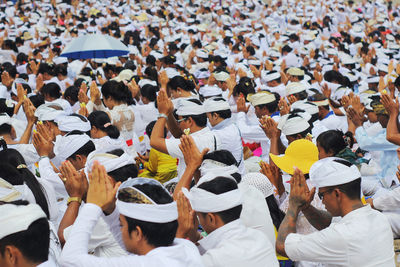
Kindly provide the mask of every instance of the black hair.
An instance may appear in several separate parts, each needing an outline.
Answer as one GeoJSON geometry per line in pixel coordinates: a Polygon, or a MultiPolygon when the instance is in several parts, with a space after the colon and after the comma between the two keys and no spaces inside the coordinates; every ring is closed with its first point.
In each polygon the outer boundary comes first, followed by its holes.
{"type": "Polygon", "coordinates": [[[246,50],[250,55],[250,56],[254,56],[255,54],[255,50],[253,46],[248,46],[247,45],[246,50]]]}
{"type": "Polygon", "coordinates": [[[190,92],[195,92],[195,85],[192,81],[181,76],[176,76],[169,80],[167,87],[168,89],[176,91],[179,88],[185,91],[190,92]]]}
{"type": "Polygon", "coordinates": [[[159,90],[160,89],[156,86],[151,85],[149,84],[145,84],[140,90],[140,92],[142,96],[147,98],[150,102],[154,102],[155,101],[157,97],[157,93],[159,90]]]}
{"type": "MultiPolygon", "coordinates": [[[[150,138],[155,124],[156,122],[157,121],[153,121],[149,123],[146,127],[145,132],[146,130],[146,135],[150,138]]],[[[166,128],[164,130],[164,138],[166,138],[168,132],[166,128]]]]}
{"type": "Polygon", "coordinates": [[[109,98],[110,96],[113,100],[126,103],[129,104],[133,101],[131,93],[128,88],[123,82],[111,81],[106,81],[108,82],[104,83],[101,89],[101,92],[104,98],[109,98]]]}
{"type": "MultiPolygon", "coordinates": [[[[344,184],[333,186],[328,187],[329,189],[332,188],[336,188],[338,189],[346,195],[349,199],[354,200],[360,199],[361,193],[361,177],[354,180],[352,181],[344,184]]],[[[343,164],[347,166],[349,165],[345,164],[344,163],[345,162],[350,163],[345,160],[339,159],[341,160],[335,160],[333,161],[339,162],[343,162],[343,164]]],[[[351,167],[351,162],[350,165],[351,167]]]]}
{"type": "Polygon", "coordinates": [[[157,81],[158,79],[158,73],[156,68],[152,67],[147,67],[144,72],[144,74],[148,77],[146,78],[150,79],[154,81],[157,81]]]}
{"type": "Polygon", "coordinates": [[[279,207],[274,195],[272,194],[266,198],[266,200],[269,210],[272,221],[277,231],[279,229],[280,225],[283,220],[285,216],[285,214],[279,207]]]}
{"type": "Polygon", "coordinates": [[[55,70],[54,70],[56,75],[61,74],[59,75],[65,76],[69,75],[68,74],[67,66],[63,64],[59,64],[61,65],[57,65],[55,66],[55,70]]]}
{"type": "MultiPolygon", "coordinates": [[[[197,126],[202,127],[206,127],[207,125],[207,117],[206,113],[201,113],[203,114],[195,115],[189,115],[183,116],[181,117],[186,119],[190,117],[194,121],[197,126]]],[[[200,101],[197,99],[188,99],[188,101],[192,102],[199,105],[202,105],[200,101]]]]}
{"type": "MultiPolygon", "coordinates": [[[[5,123],[4,123],[0,125],[0,135],[9,134],[11,133],[12,128],[11,124],[5,123]]],[[[1,117],[1,113],[0,115],[1,117]]]]}
{"type": "MultiPolygon", "coordinates": [[[[129,234],[139,226],[145,238],[148,244],[156,247],[169,246],[173,243],[176,233],[178,226],[178,221],[176,220],[170,222],[164,223],[157,223],[144,221],[124,216],[128,225],[129,234]]],[[[168,204],[173,202],[172,198],[162,187],[152,184],[143,184],[141,185],[134,185],[134,187],[141,191],[153,200],[157,204],[168,204]]],[[[124,194],[120,191],[118,198],[119,200],[123,201],[124,194]]],[[[129,194],[127,197],[129,198],[129,194]]]]}
{"type": "Polygon", "coordinates": [[[340,130],[329,130],[320,134],[317,138],[317,144],[323,148],[325,152],[329,153],[329,152],[333,153],[334,156],[347,147],[348,145],[345,140],[344,133],[340,130]]]}
{"type": "MultiPolygon", "coordinates": [[[[93,142],[93,141],[90,140],[80,148],[67,158],[68,159],[72,158],[73,159],[75,160],[77,156],[78,155],[82,155],[86,157],[92,152],[95,151],[95,146],[93,142]]],[[[72,132],[68,134],[71,135],[72,132]]],[[[78,133],[77,135],[79,135],[78,133]]]]}
{"type": "Polygon", "coordinates": [[[78,101],[79,88],[73,85],[67,88],[64,93],[64,98],[66,99],[68,98],[75,103],[78,101]]]}
{"type": "Polygon", "coordinates": [[[255,84],[253,80],[247,77],[242,77],[239,81],[237,85],[234,87],[233,91],[233,95],[236,96],[243,94],[246,100],[248,94],[254,94],[255,92],[255,84]]]}
{"type": "MultiPolygon", "coordinates": [[[[201,184],[198,187],[209,192],[216,194],[222,194],[233,190],[238,189],[237,183],[231,179],[225,177],[219,176],[212,180],[201,184]]],[[[238,205],[238,206],[232,208],[224,211],[214,213],[219,216],[224,223],[226,224],[235,220],[239,219],[242,211],[242,205],[238,205]]]]}
{"type": "Polygon", "coordinates": [[[278,103],[280,98],[277,98],[275,95],[275,100],[272,102],[264,104],[256,105],[261,109],[265,108],[271,113],[273,113],[277,111],[278,109],[278,103]]]}
{"type": "Polygon", "coordinates": [[[49,208],[47,200],[45,191],[34,175],[25,167],[26,165],[25,159],[23,157],[17,150],[6,148],[5,140],[1,140],[0,145],[4,148],[0,152],[0,177],[1,177],[8,182],[13,185],[21,185],[25,183],[29,188],[31,190],[36,202],[42,209],[45,213],[48,219],[50,217],[49,212],[49,208]]]}
{"type": "Polygon", "coordinates": [[[342,84],[343,75],[339,72],[334,70],[330,70],[330,71],[325,72],[324,76],[324,80],[328,81],[329,82],[336,82],[340,84],[342,84]]]}
{"type": "Polygon", "coordinates": [[[12,246],[16,247],[27,260],[34,263],[42,263],[48,260],[49,249],[50,243],[50,231],[49,224],[46,218],[40,218],[30,224],[27,230],[17,232],[6,236],[0,239],[0,253],[4,258],[5,250],[6,246],[12,246]]]}
{"type": "Polygon", "coordinates": [[[45,103],[45,101],[43,95],[39,94],[35,95],[31,95],[29,98],[34,106],[36,107],[34,108],[38,108],[41,105],[45,103]]]}
{"type": "Polygon", "coordinates": [[[90,115],[89,113],[88,119],[92,127],[94,127],[93,126],[102,131],[106,132],[106,133],[109,137],[113,139],[117,139],[120,135],[120,133],[117,127],[111,124],[111,121],[107,113],[103,111],[93,111],[90,115]],[[104,126],[108,123],[107,127],[104,126]]]}
{"type": "Polygon", "coordinates": [[[51,97],[51,98],[55,98],[57,99],[61,97],[61,90],[60,86],[56,83],[52,82],[53,83],[48,83],[46,84],[42,87],[41,92],[44,96],[47,95],[51,97]]]}
{"type": "MultiPolygon", "coordinates": [[[[128,164],[112,171],[108,172],[108,175],[112,177],[116,182],[123,182],[127,180],[128,178],[133,177],[137,177],[138,173],[138,170],[136,164],[128,164]]],[[[108,152],[106,153],[111,154],[120,157],[125,152],[121,149],[116,149],[108,152]]]]}
{"type": "Polygon", "coordinates": [[[38,73],[41,74],[47,73],[48,74],[52,76],[54,76],[55,75],[54,70],[54,66],[51,65],[47,63],[41,63],[39,66],[38,73]]]}
{"type": "Polygon", "coordinates": [[[235,158],[231,152],[223,149],[224,150],[217,150],[210,152],[204,155],[203,160],[209,159],[210,160],[216,161],[224,164],[228,166],[234,165],[237,166],[238,164],[237,160],[235,158]]]}
{"type": "MultiPolygon", "coordinates": [[[[316,93],[312,95],[307,98],[307,101],[311,102],[316,101],[322,101],[327,99],[323,94],[319,93],[316,93]]],[[[318,106],[323,108],[325,108],[323,109],[329,110],[329,103],[328,105],[318,106]]]]}
{"type": "Polygon", "coordinates": [[[299,100],[303,100],[307,99],[308,95],[307,91],[305,90],[294,94],[295,97],[299,100]]]}

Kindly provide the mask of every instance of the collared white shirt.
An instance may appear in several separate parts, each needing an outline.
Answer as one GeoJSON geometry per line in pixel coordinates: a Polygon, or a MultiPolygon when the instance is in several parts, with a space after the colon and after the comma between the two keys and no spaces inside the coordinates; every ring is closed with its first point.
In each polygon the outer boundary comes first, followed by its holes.
{"type": "Polygon", "coordinates": [[[340,221],[333,223],[326,229],[306,235],[293,233],[288,235],[285,242],[285,249],[286,253],[290,259],[296,261],[303,260],[308,261],[323,262],[329,264],[328,266],[347,266],[352,267],[356,266],[371,267],[395,267],[394,259],[393,236],[390,226],[385,216],[367,205],[351,212],[344,216],[340,221]]]}
{"type": "MultiPolygon", "coordinates": [[[[172,245],[167,247],[159,247],[152,250],[145,255],[135,255],[131,254],[123,257],[105,258],[101,258],[87,254],[88,248],[88,242],[93,228],[102,214],[102,210],[97,206],[93,204],[85,204],[82,208],[71,230],[71,235],[69,239],[66,243],[62,252],[60,262],[61,266],[70,267],[124,267],[128,266],[143,267],[158,267],[162,266],[169,267],[202,267],[201,258],[195,246],[192,242],[182,239],[175,239],[172,245]]],[[[105,218],[115,238],[121,243],[121,232],[119,227],[118,212],[114,211],[113,213],[105,218]]]]}
{"type": "MultiPolygon", "coordinates": [[[[200,152],[206,148],[210,148],[210,152],[220,149],[221,143],[219,138],[207,127],[191,134],[194,141],[200,152]]],[[[179,148],[180,143],[180,139],[171,138],[165,140],[166,145],[168,154],[174,158],[178,158],[179,160],[177,170],[179,179],[183,174],[186,167],[182,151],[179,148]]]]}
{"type": "Polygon", "coordinates": [[[213,231],[206,237],[199,241],[200,244],[199,249],[202,255],[202,259],[205,266],[220,267],[242,267],[246,266],[251,267],[266,266],[270,267],[279,266],[275,252],[272,246],[265,236],[260,231],[245,227],[240,220],[235,220],[213,231]]]}

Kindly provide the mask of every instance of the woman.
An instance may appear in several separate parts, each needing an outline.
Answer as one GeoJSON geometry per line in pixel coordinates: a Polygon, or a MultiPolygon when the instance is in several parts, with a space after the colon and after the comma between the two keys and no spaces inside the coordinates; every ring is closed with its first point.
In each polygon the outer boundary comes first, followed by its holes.
{"type": "Polygon", "coordinates": [[[90,135],[94,142],[96,147],[96,151],[108,152],[117,148],[120,148],[127,152],[127,146],[125,142],[120,137],[120,133],[117,127],[111,124],[111,121],[107,113],[103,111],[94,111],[87,117],[90,122],[91,126],[90,135]]]}

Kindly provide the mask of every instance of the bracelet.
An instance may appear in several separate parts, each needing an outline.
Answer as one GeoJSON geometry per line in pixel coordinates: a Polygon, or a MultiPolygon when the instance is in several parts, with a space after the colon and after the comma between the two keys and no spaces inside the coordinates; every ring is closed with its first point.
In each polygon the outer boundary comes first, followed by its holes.
{"type": "Polygon", "coordinates": [[[157,118],[160,119],[158,118],[163,118],[168,119],[168,116],[166,114],[162,113],[160,113],[157,118]]]}
{"type": "Polygon", "coordinates": [[[47,156],[40,156],[39,161],[45,158],[50,158],[47,156]]]}
{"type": "Polygon", "coordinates": [[[68,205],[72,202],[79,202],[80,205],[82,201],[82,199],[78,197],[69,197],[67,201],[67,205],[68,205]]]}

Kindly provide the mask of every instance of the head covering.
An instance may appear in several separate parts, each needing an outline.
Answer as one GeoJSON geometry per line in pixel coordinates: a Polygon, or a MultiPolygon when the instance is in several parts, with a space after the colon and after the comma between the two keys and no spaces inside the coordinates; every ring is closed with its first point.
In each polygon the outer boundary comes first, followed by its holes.
{"type": "Polygon", "coordinates": [[[291,105],[291,111],[295,109],[299,109],[303,110],[309,114],[312,115],[317,114],[319,111],[319,109],[317,105],[313,103],[306,101],[297,101],[291,105]]]}
{"type": "Polygon", "coordinates": [[[211,98],[205,101],[203,105],[204,107],[205,112],[213,112],[225,110],[230,110],[230,106],[228,102],[222,99],[218,100],[211,98]]]}
{"type": "Polygon", "coordinates": [[[270,156],[274,163],[282,170],[289,174],[293,174],[294,170],[294,167],[296,167],[306,174],[308,173],[311,167],[318,159],[318,151],[317,146],[310,141],[304,139],[300,139],[292,142],[287,148],[284,155],[281,156],[270,154],[270,156]]]}
{"type": "Polygon", "coordinates": [[[223,71],[219,72],[214,72],[214,76],[217,81],[223,82],[227,81],[230,77],[229,73],[225,72],[226,71],[223,71]]]}
{"type": "Polygon", "coordinates": [[[242,179],[241,183],[247,184],[252,186],[256,188],[263,193],[264,197],[266,198],[274,194],[274,188],[270,181],[269,180],[264,174],[257,172],[251,172],[253,173],[248,173],[242,177],[242,179]]]}
{"type": "Polygon", "coordinates": [[[81,119],[80,117],[74,116],[60,116],[55,119],[55,121],[58,125],[58,127],[61,131],[66,132],[70,132],[76,130],[82,131],[83,132],[87,132],[91,130],[91,125],[89,121],[87,120],[86,122],[81,119]]]}
{"type": "Polygon", "coordinates": [[[331,186],[334,186],[348,183],[362,177],[357,167],[346,160],[341,158],[333,157],[328,157],[318,161],[311,167],[310,172],[310,180],[316,188],[331,186]]]}
{"type": "Polygon", "coordinates": [[[310,124],[309,124],[307,119],[299,115],[290,117],[288,113],[287,115],[281,117],[279,122],[278,125],[278,129],[280,129],[284,135],[289,136],[287,135],[292,135],[296,134],[301,133],[310,128],[310,124]]]}
{"type": "Polygon", "coordinates": [[[22,199],[22,195],[13,185],[1,178],[0,179],[0,201],[10,202],[11,201],[20,200],[22,199]]]}
{"type": "Polygon", "coordinates": [[[380,98],[378,99],[373,99],[370,105],[372,107],[373,111],[376,115],[388,115],[388,113],[385,108],[383,104],[380,102],[380,98]]]}
{"type": "Polygon", "coordinates": [[[62,159],[67,159],[91,140],[89,136],[85,134],[78,134],[76,135],[68,135],[64,136],[58,135],[55,142],[54,147],[54,154],[58,157],[62,159]]]}
{"type": "Polygon", "coordinates": [[[268,92],[263,91],[255,94],[250,95],[249,94],[247,98],[253,106],[254,106],[271,103],[275,101],[276,101],[276,99],[275,95],[268,92]]]}
{"type": "Polygon", "coordinates": [[[222,95],[222,89],[215,85],[206,85],[199,88],[199,94],[203,96],[203,97],[207,97],[218,96],[222,95]]]}
{"type": "Polygon", "coordinates": [[[179,105],[178,105],[176,113],[178,116],[182,116],[197,115],[204,114],[205,112],[203,105],[200,105],[186,99],[182,99],[184,100],[179,101],[179,105]]]}
{"type": "Polygon", "coordinates": [[[169,194],[168,192],[161,183],[154,179],[148,178],[130,178],[122,183],[117,194],[116,206],[120,214],[121,214],[127,217],[143,221],[157,223],[166,223],[174,221],[178,219],[178,211],[177,206],[175,200],[167,204],[158,204],[154,202],[151,198],[142,192],[138,189],[134,187],[135,185],[152,184],[161,187],[169,194]],[[131,189],[132,194],[134,197],[136,203],[130,202],[126,202],[118,199],[118,195],[125,189],[131,189]]]}
{"type": "Polygon", "coordinates": [[[304,76],[305,73],[304,70],[301,69],[296,67],[292,67],[288,69],[287,73],[293,76],[304,76]]]}
{"type": "Polygon", "coordinates": [[[110,172],[130,164],[135,164],[132,156],[126,153],[123,153],[119,158],[119,156],[107,153],[99,153],[95,151],[88,155],[87,161],[86,163],[85,170],[88,174],[90,172],[92,168],[95,161],[97,161],[102,165],[103,165],[107,172],[110,172]]]}
{"type": "MultiPolygon", "coordinates": [[[[242,197],[241,193],[239,189],[235,189],[221,194],[215,194],[195,186],[189,192],[186,188],[182,188],[182,191],[189,201],[193,209],[197,212],[202,212],[206,213],[211,212],[219,212],[227,210],[242,204],[242,197]]],[[[223,179],[229,179],[228,177],[223,179]]]]}
{"type": "Polygon", "coordinates": [[[7,236],[18,232],[27,230],[31,224],[37,220],[42,218],[46,218],[46,215],[41,208],[37,204],[21,205],[20,206],[12,204],[4,204],[0,206],[0,214],[2,214],[0,217],[0,223],[2,226],[0,229],[0,240],[7,236]]]}
{"type": "Polygon", "coordinates": [[[65,116],[66,114],[61,105],[60,105],[56,103],[47,103],[40,105],[36,110],[34,115],[37,117],[39,121],[54,121],[57,117],[61,116],[65,116]]]}
{"type": "Polygon", "coordinates": [[[287,96],[302,92],[303,90],[304,92],[307,88],[303,83],[297,82],[292,82],[286,86],[286,94],[287,96]]]}

